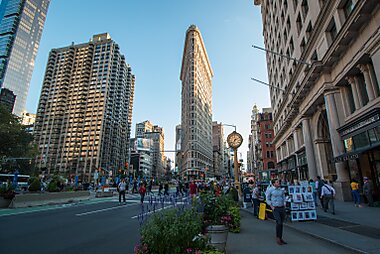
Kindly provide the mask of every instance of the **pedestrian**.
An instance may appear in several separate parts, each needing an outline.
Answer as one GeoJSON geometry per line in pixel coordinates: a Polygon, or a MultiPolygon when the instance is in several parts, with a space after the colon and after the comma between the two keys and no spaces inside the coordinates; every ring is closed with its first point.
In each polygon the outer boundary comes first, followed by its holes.
{"type": "Polygon", "coordinates": [[[268,191],[267,192],[266,201],[268,205],[270,205],[271,208],[273,212],[273,215],[276,221],[276,241],[278,245],[288,244],[282,239],[283,233],[283,223],[285,219],[286,214],[285,211],[285,192],[284,190],[280,188],[280,182],[278,179],[274,179],[273,181],[272,179],[272,185],[273,187],[268,191]]]}
{"type": "Polygon", "coordinates": [[[183,191],[183,187],[184,187],[182,182],[183,181],[179,180],[179,191],[182,197],[184,195],[183,191]]]}
{"type": "Polygon", "coordinates": [[[197,191],[197,186],[194,181],[191,181],[190,185],[189,186],[190,193],[190,197],[192,197],[196,195],[197,191]]]}
{"type": "Polygon", "coordinates": [[[362,179],[364,180],[363,188],[363,192],[366,197],[368,202],[368,206],[372,207],[373,205],[373,195],[372,197],[373,187],[372,182],[366,176],[362,179]]]}
{"type": "Polygon", "coordinates": [[[313,197],[315,204],[315,206],[318,206],[317,199],[317,195],[316,184],[313,179],[310,179],[309,182],[310,187],[311,185],[311,189],[313,197]]]}
{"type": "Polygon", "coordinates": [[[168,182],[165,182],[164,187],[164,197],[165,195],[169,196],[169,186],[168,182]]]}
{"type": "Polygon", "coordinates": [[[148,195],[154,195],[153,191],[152,193],[152,188],[153,182],[154,181],[150,180],[148,186],[148,195]]]}
{"type": "Polygon", "coordinates": [[[331,209],[333,215],[334,214],[335,216],[335,207],[334,198],[336,193],[334,188],[333,188],[331,180],[329,183],[326,181],[323,186],[321,192],[322,199],[324,203],[323,206],[325,212],[327,212],[327,210],[331,209]]]}
{"type": "Polygon", "coordinates": [[[352,194],[354,202],[354,205],[357,207],[361,207],[360,203],[360,199],[359,186],[358,181],[356,179],[352,179],[350,186],[351,185],[352,194]]]}
{"type": "Polygon", "coordinates": [[[317,196],[320,201],[321,206],[323,209],[323,198],[321,198],[321,190],[324,183],[322,182],[324,181],[322,181],[320,176],[317,176],[317,180],[315,182],[315,187],[317,194],[317,196]]]}
{"type": "Polygon", "coordinates": [[[141,199],[141,204],[145,203],[144,202],[144,200],[146,192],[146,186],[145,188],[146,184],[144,183],[143,182],[140,186],[139,191],[141,199]]]}
{"type": "Polygon", "coordinates": [[[138,191],[137,187],[138,183],[136,179],[133,180],[133,185],[132,194],[139,192],[138,191]]]}
{"type": "Polygon", "coordinates": [[[162,195],[163,185],[161,181],[159,184],[159,186],[158,195],[162,195]]]}
{"type": "Polygon", "coordinates": [[[126,190],[126,186],[125,179],[123,178],[120,183],[119,183],[117,188],[119,193],[119,204],[121,204],[121,197],[123,197],[123,201],[125,204],[126,200],[125,196],[126,190]]]}
{"type": "Polygon", "coordinates": [[[253,182],[252,187],[253,187],[252,194],[252,200],[254,211],[254,216],[258,217],[258,213],[260,201],[259,202],[260,196],[260,192],[258,187],[255,182],[254,184],[253,182]]]}

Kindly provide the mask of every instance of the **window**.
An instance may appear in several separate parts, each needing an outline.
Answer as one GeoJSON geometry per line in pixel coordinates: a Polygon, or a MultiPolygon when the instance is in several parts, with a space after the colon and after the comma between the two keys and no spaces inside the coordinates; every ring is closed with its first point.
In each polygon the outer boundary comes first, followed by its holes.
{"type": "Polygon", "coordinates": [[[327,28],[326,32],[328,33],[330,42],[330,44],[329,42],[330,46],[335,39],[337,35],[337,31],[334,19],[334,17],[330,22],[327,28]]]}
{"type": "Polygon", "coordinates": [[[309,41],[311,36],[312,30],[312,25],[310,21],[306,30],[306,40],[309,41]]]}
{"type": "Polygon", "coordinates": [[[302,28],[302,21],[300,13],[299,12],[296,22],[297,26],[297,30],[299,34],[302,28]]]}
{"type": "Polygon", "coordinates": [[[352,139],[356,150],[357,149],[364,147],[369,146],[369,139],[367,133],[368,132],[364,132],[357,135],[355,135],[352,139]]]}
{"type": "Polygon", "coordinates": [[[307,0],[303,0],[301,7],[302,12],[304,20],[306,18],[308,11],[308,4],[307,0]]]}
{"type": "Polygon", "coordinates": [[[347,0],[345,4],[344,5],[343,10],[346,17],[347,19],[353,10],[355,5],[353,4],[352,0],[347,0]]]}

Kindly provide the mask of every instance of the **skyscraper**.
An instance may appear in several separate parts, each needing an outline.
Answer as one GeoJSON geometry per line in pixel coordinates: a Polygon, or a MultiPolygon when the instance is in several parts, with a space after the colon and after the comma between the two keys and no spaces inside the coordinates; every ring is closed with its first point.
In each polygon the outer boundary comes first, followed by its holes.
{"type": "Polygon", "coordinates": [[[191,25],[186,32],[185,44],[184,48],[180,78],[182,82],[182,113],[181,117],[182,137],[181,151],[183,156],[180,174],[185,178],[200,178],[205,171],[212,167],[213,159],[212,136],[212,82],[213,72],[207,54],[200,31],[195,25],[191,25]]]}
{"type": "Polygon", "coordinates": [[[206,173],[207,177],[214,177],[218,179],[222,179],[220,178],[225,175],[224,164],[224,129],[222,124],[215,121],[214,121],[212,126],[213,132],[212,130],[213,140],[213,167],[209,169],[206,173]]]}
{"type": "Polygon", "coordinates": [[[35,126],[35,140],[38,146],[39,152],[37,167],[50,171],[55,170],[72,175],[80,175],[86,182],[90,179],[93,172],[99,168],[109,172],[115,172],[119,169],[124,167],[129,158],[129,150],[133,96],[135,78],[130,67],[121,53],[118,45],[107,33],[93,36],[91,42],[51,50],[48,61],[38,108],[35,126]]]}
{"type": "Polygon", "coordinates": [[[13,110],[15,114],[20,116],[24,110],[29,89],[30,82],[34,66],[34,61],[36,57],[50,0],[2,0],[0,3],[0,89],[7,88],[13,92],[16,96],[15,106],[13,110]]]}
{"type": "Polygon", "coordinates": [[[265,48],[288,57],[281,57],[277,54],[267,53],[267,66],[270,85],[270,92],[273,111],[275,136],[273,141],[276,148],[277,164],[281,169],[283,178],[314,179],[318,176],[335,181],[334,185],[337,191],[336,198],[346,200],[351,199],[349,182],[354,178],[370,177],[374,185],[374,189],[379,189],[380,183],[374,172],[380,172],[380,165],[376,162],[380,155],[380,135],[375,135],[380,128],[380,85],[380,35],[379,31],[380,1],[334,0],[327,1],[297,0],[272,1],[268,0],[255,0],[255,4],[261,7],[265,48]]]}

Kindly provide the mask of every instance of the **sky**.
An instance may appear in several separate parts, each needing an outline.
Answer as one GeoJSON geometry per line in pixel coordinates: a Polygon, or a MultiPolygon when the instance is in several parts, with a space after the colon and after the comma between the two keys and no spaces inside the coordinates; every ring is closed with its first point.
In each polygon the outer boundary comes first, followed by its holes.
{"type": "MultiPolygon", "coordinates": [[[[165,136],[165,150],[175,150],[175,126],[181,122],[181,82],[179,78],[186,31],[190,25],[194,24],[200,29],[211,65],[214,72],[212,94],[213,121],[236,126],[238,132],[242,134],[244,141],[238,151],[246,164],[246,153],[248,149],[248,137],[250,133],[250,120],[252,108],[255,104],[260,108],[270,107],[269,88],[251,80],[251,76],[267,82],[267,73],[265,53],[252,47],[256,45],[263,47],[262,25],[260,7],[254,5],[252,0],[99,0],[51,0],[32,77],[27,104],[27,112],[36,113],[49,52],[53,49],[68,46],[73,42],[77,44],[88,42],[93,35],[108,32],[114,41],[119,44],[120,48],[136,77],[133,115],[132,136],[134,136],[135,124],[147,120],[164,128],[165,136]]],[[[234,127],[224,126],[225,137],[233,131],[234,127]]],[[[169,158],[174,159],[174,153],[165,153],[169,158]]]]}

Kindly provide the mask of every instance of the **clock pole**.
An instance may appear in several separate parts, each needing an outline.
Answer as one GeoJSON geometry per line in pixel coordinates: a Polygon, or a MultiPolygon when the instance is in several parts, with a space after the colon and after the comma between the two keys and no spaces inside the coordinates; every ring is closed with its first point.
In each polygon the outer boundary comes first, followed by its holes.
{"type": "Polygon", "coordinates": [[[242,194],[240,185],[239,176],[238,160],[237,157],[237,148],[234,148],[234,172],[235,188],[237,189],[239,194],[239,198],[240,198],[242,194]]]}

